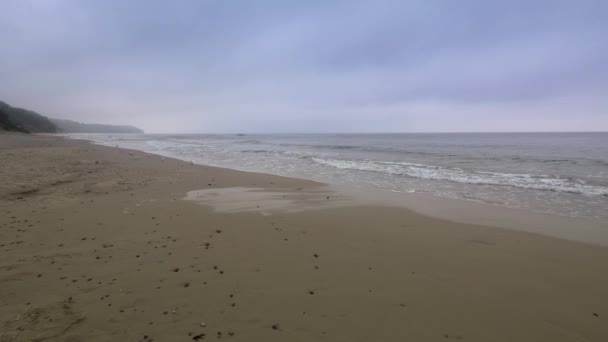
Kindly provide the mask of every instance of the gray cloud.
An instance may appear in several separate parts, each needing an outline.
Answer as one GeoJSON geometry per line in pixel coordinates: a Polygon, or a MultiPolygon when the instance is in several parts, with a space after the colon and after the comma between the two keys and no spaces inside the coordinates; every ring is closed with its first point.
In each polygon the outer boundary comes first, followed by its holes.
{"type": "Polygon", "coordinates": [[[608,23],[608,5],[603,1],[406,1],[333,2],[269,1],[255,2],[199,1],[132,1],[8,0],[0,14],[0,39],[4,44],[0,59],[0,98],[15,105],[31,108],[52,116],[87,121],[133,124],[154,132],[435,131],[508,130],[608,130],[608,101],[603,100],[608,89],[608,23]]]}

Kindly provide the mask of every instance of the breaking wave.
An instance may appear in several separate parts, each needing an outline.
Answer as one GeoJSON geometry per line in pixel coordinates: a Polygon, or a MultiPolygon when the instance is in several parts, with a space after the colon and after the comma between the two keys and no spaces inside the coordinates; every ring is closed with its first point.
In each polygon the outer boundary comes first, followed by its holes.
{"type": "Polygon", "coordinates": [[[466,184],[504,186],[537,190],[582,194],[590,196],[608,196],[608,188],[603,186],[591,185],[582,180],[561,178],[556,176],[521,174],[475,171],[466,170],[458,168],[450,168],[420,164],[403,162],[362,161],[318,158],[311,159],[319,164],[345,170],[376,172],[422,179],[447,181],[466,184]]]}

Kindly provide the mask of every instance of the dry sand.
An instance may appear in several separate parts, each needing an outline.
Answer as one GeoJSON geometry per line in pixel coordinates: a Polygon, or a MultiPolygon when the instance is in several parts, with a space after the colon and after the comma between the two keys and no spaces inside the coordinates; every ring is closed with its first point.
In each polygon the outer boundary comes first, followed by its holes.
{"type": "Polygon", "coordinates": [[[195,165],[135,151],[98,146],[52,137],[0,134],[0,341],[328,341],[608,341],[608,249],[529,233],[452,222],[424,216],[403,208],[357,205],[316,182],[195,165]]]}

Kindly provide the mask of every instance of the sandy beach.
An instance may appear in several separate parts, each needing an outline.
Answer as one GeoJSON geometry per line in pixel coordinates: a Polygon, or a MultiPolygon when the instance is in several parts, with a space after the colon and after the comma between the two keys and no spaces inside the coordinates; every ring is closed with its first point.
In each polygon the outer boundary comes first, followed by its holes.
{"type": "Polygon", "coordinates": [[[0,341],[387,341],[608,341],[608,248],[513,230],[461,223],[426,216],[405,208],[360,204],[318,182],[197,165],[136,151],[95,145],[57,137],[2,133],[0,141],[0,341]]]}

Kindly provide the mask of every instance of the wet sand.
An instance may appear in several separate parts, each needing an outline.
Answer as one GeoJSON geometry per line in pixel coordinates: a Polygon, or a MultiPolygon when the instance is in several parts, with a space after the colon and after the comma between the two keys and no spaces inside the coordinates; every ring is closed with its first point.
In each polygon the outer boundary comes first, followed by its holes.
{"type": "Polygon", "coordinates": [[[425,216],[403,208],[360,204],[316,182],[197,165],[134,151],[99,146],[52,137],[0,133],[0,341],[451,341],[608,341],[608,248],[506,229],[452,222],[425,216]]]}

